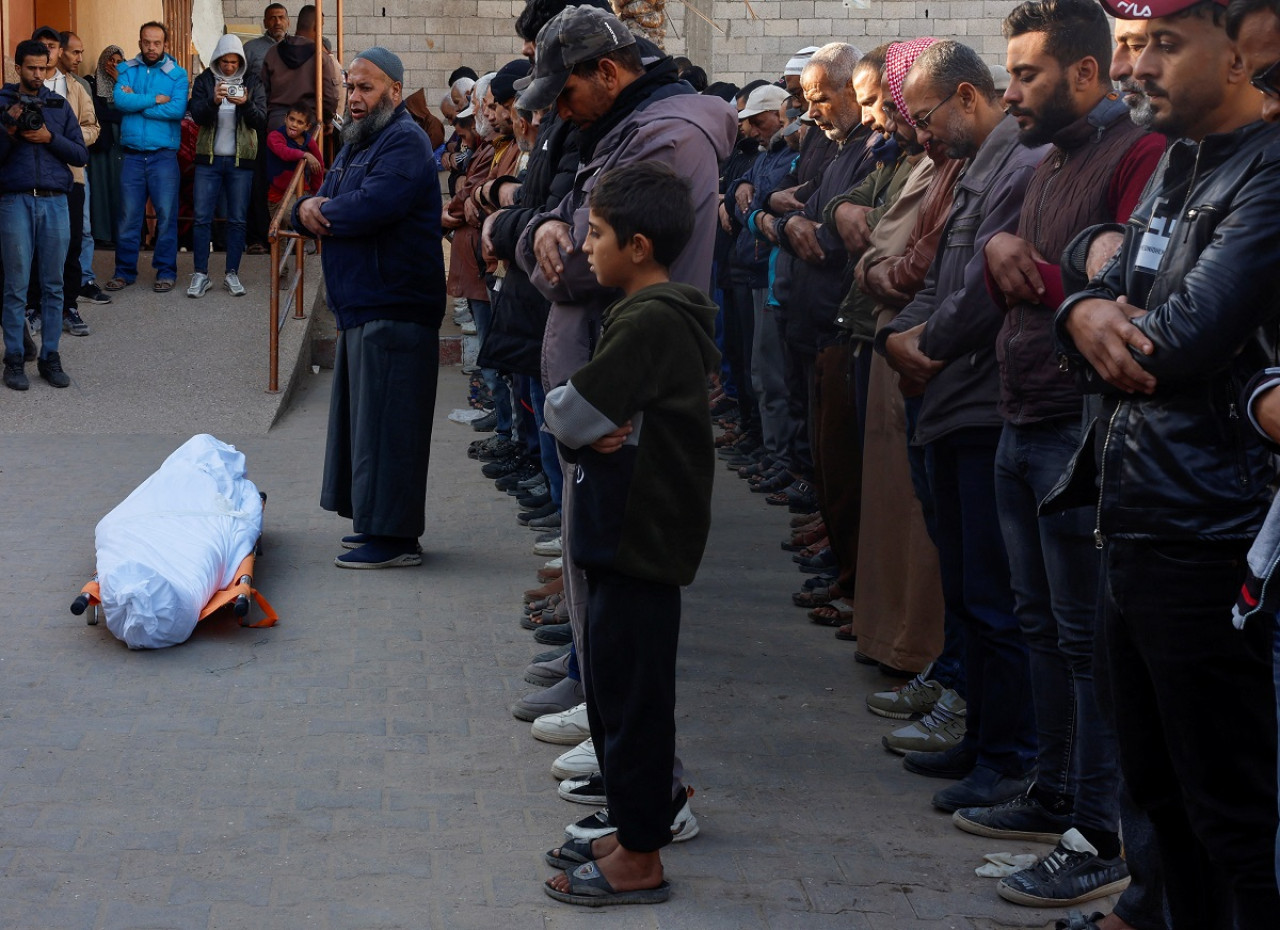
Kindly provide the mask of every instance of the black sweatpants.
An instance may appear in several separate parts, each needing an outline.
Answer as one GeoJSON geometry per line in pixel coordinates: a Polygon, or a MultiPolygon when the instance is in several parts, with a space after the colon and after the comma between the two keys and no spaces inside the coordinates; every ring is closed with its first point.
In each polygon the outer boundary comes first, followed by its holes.
{"type": "Polygon", "coordinates": [[[629,851],[653,852],[671,842],[672,774],[675,756],[675,670],[680,618],[680,591],[678,585],[650,582],[609,570],[587,569],[588,595],[587,619],[579,649],[587,658],[582,668],[589,724],[603,776],[608,807],[620,844],[629,851]]]}

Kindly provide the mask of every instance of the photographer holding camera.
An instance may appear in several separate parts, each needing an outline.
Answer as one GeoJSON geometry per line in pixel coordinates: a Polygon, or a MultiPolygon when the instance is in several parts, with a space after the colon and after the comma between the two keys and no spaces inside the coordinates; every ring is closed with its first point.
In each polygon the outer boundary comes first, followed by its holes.
{"type": "Polygon", "coordinates": [[[221,192],[226,195],[227,229],[224,287],[235,297],[246,294],[238,276],[238,265],[245,246],[246,217],[253,185],[254,166],[258,153],[259,131],[266,127],[266,96],[257,76],[247,73],[242,42],[236,35],[224,34],[216,46],[212,64],[195,79],[189,106],[190,115],[200,127],[196,143],[194,193],[195,225],[193,235],[194,272],[186,295],[201,298],[211,285],[208,274],[211,225],[221,192]]]}
{"type": "Polygon", "coordinates": [[[34,257],[39,285],[42,322],[38,374],[55,387],[67,387],[71,381],[62,368],[58,351],[63,311],[63,266],[71,237],[67,197],[72,185],[71,166],[83,167],[89,158],[76,117],[64,98],[50,91],[43,82],[51,63],[47,47],[35,40],[19,42],[15,54],[19,83],[3,85],[0,96],[0,182],[0,258],[5,269],[2,307],[5,350],[3,381],[13,390],[28,390],[23,354],[23,329],[26,294],[34,257]]]}

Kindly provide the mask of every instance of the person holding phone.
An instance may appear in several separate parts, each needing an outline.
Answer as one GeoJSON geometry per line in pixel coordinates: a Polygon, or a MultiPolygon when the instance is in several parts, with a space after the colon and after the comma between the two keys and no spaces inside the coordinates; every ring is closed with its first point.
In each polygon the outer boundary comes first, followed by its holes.
{"type": "Polygon", "coordinates": [[[238,276],[239,262],[244,250],[246,217],[253,185],[254,165],[258,155],[259,131],[266,128],[266,96],[257,76],[247,71],[241,39],[229,33],[221,37],[215,49],[213,64],[195,80],[189,111],[200,128],[196,144],[194,193],[195,222],[193,236],[194,272],[186,294],[195,299],[203,296],[210,287],[209,262],[211,227],[220,194],[225,193],[227,217],[226,258],[224,285],[233,296],[243,296],[246,292],[238,276]]]}

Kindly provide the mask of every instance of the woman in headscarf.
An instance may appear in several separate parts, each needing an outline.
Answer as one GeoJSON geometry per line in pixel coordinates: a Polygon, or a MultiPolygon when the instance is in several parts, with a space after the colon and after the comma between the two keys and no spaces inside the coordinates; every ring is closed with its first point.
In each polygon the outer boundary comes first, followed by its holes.
{"type": "Polygon", "coordinates": [[[95,72],[87,77],[93,91],[92,97],[101,131],[98,140],[91,146],[89,167],[91,223],[97,245],[104,248],[114,248],[120,201],[120,176],[123,154],[120,143],[121,115],[112,102],[117,76],[117,67],[125,58],[123,51],[118,45],[108,45],[100,55],[95,72]]]}

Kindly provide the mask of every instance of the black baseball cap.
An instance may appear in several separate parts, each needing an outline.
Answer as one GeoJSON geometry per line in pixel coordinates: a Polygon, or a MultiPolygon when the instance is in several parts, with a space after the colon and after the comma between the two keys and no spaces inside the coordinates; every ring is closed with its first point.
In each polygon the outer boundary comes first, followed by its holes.
{"type": "Polygon", "coordinates": [[[616,16],[594,7],[584,6],[569,6],[550,20],[538,33],[533,75],[516,82],[515,86],[520,95],[518,103],[523,109],[538,110],[550,108],[563,89],[574,67],[579,64],[599,58],[612,51],[635,44],[635,37],[616,16]]]}

